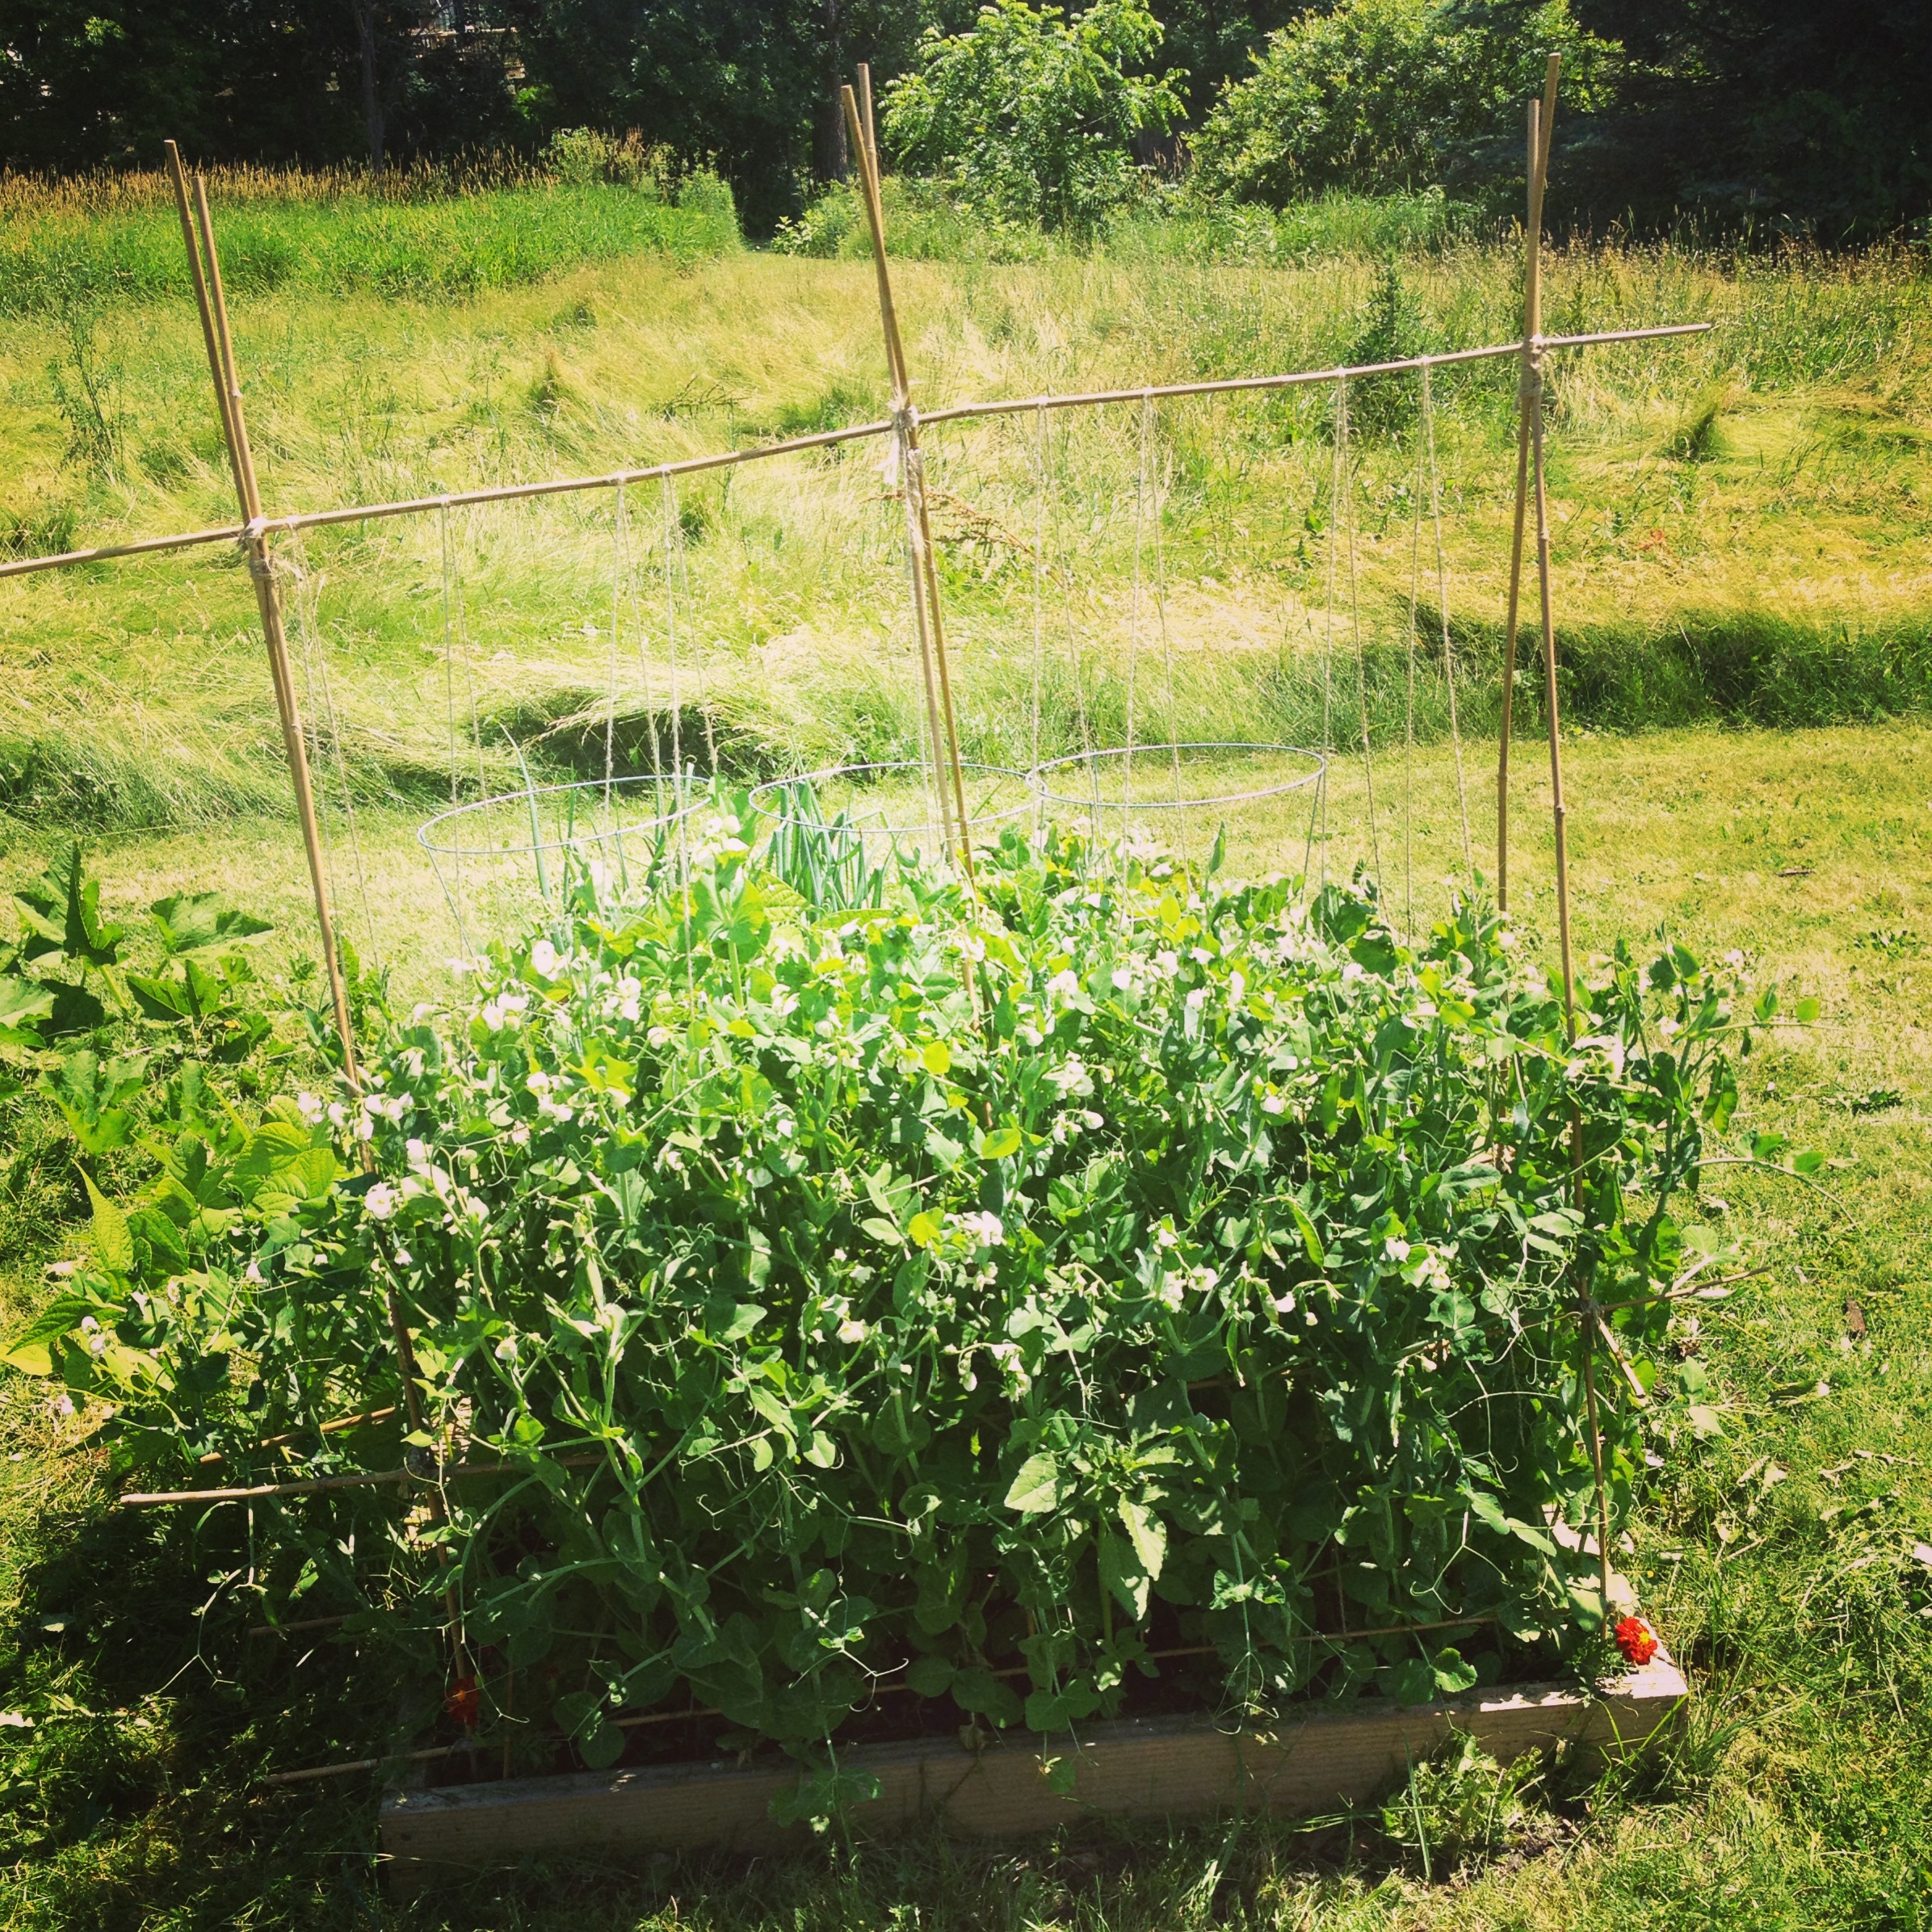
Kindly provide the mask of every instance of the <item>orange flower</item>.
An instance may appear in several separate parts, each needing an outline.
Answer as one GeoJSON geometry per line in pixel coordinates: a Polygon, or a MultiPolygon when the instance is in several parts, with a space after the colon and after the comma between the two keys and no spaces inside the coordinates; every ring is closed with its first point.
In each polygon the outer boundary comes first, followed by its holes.
{"type": "Polygon", "coordinates": [[[1617,1647],[1625,1659],[1634,1666],[1648,1664],[1659,1648],[1658,1640],[1646,1623],[1636,1616],[1622,1618],[1615,1627],[1614,1636],[1617,1647]]]}
{"type": "Polygon", "coordinates": [[[477,1679],[472,1676],[465,1675],[454,1679],[445,1697],[444,1707],[447,1713],[467,1729],[474,1727],[477,1721],[480,1707],[480,1698],[477,1679]]]}

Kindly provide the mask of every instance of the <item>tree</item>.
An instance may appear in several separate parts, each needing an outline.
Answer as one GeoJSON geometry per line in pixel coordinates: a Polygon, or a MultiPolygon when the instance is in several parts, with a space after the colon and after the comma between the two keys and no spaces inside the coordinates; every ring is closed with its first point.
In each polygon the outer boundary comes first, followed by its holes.
{"type": "Polygon", "coordinates": [[[1932,139],[1928,139],[1928,102],[1932,100],[1932,15],[1920,0],[1574,0],[1578,17],[1593,31],[1622,43],[1628,66],[1616,101],[1571,131],[1577,153],[1558,184],[1573,205],[1598,221],[1628,216],[1646,225],[1666,222],[1680,210],[1698,212],[1720,228],[1798,230],[1833,242],[1873,237],[1932,215],[1932,139]]]}
{"type": "Polygon", "coordinates": [[[920,44],[913,69],[894,82],[885,97],[884,138],[903,163],[947,176],[971,202],[1000,218],[1085,233],[1134,192],[1132,142],[1143,130],[1166,130],[1182,114],[1178,74],[1135,74],[1160,48],[1162,27],[1137,0],[1100,0],[1069,20],[1056,6],[1035,10],[1023,0],[993,0],[965,33],[929,32],[920,44]]]}
{"type": "Polygon", "coordinates": [[[163,141],[177,137],[192,157],[206,161],[330,163],[364,154],[377,169],[391,152],[439,153],[502,142],[513,133],[508,70],[514,52],[506,7],[472,0],[353,0],[302,6],[289,0],[0,0],[0,157],[15,168],[65,169],[159,162],[163,141]]]}
{"type": "Polygon", "coordinates": [[[1449,0],[1340,0],[1331,12],[1308,12],[1270,38],[1248,76],[1225,89],[1192,141],[1199,183],[1207,191],[1278,205],[1335,187],[1376,193],[1440,184],[1461,187],[1520,182],[1524,167],[1522,103],[1541,90],[1549,52],[1565,56],[1565,100],[1590,106],[1603,98],[1615,49],[1580,31],[1563,0],[1510,10],[1462,9],[1449,0]]]}

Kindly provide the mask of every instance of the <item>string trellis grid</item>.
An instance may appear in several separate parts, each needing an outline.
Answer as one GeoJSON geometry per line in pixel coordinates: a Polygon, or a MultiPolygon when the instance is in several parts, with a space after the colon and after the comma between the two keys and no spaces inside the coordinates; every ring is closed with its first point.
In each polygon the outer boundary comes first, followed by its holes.
{"type": "MultiPolygon", "coordinates": [[[[305,531],[432,513],[439,515],[444,564],[445,693],[454,738],[456,658],[462,658],[478,758],[482,739],[450,527],[452,510],[586,492],[615,491],[615,607],[627,590],[642,652],[624,493],[635,484],[657,481],[662,498],[666,639],[673,737],[672,821],[682,852],[687,781],[682,743],[677,596],[683,565],[678,478],[871,439],[893,439],[906,504],[909,573],[926,700],[926,770],[951,851],[970,880],[971,838],[920,444],[921,432],[951,422],[1031,414],[1042,480],[1050,412],[1132,403],[1142,412],[1138,506],[1147,504],[1155,405],[1163,401],[1333,385],[1335,426],[1324,673],[1324,756],[1331,750],[1334,645],[1345,552],[1367,788],[1372,790],[1367,676],[1362,651],[1349,473],[1348,389],[1365,376],[1417,374],[1422,401],[1411,581],[1419,586],[1421,471],[1426,468],[1442,617],[1444,674],[1454,726],[1455,699],[1430,377],[1444,368],[1514,357],[1522,368],[1516,523],[1506,640],[1503,732],[1498,762],[1497,897],[1507,893],[1509,747],[1519,595],[1526,531],[1533,505],[1566,1008],[1574,1029],[1544,452],[1543,388],[1549,356],[1604,343],[1689,336],[1709,326],[1695,323],[1547,338],[1540,328],[1540,228],[1558,66],[1552,57],[1544,99],[1530,107],[1525,327],[1518,342],[1356,367],[957,404],[922,414],[914,405],[892,294],[869,104],[845,91],[867,207],[894,395],[889,418],[781,441],[607,473],[268,517],[260,505],[205,188],[197,177],[193,195],[170,143],[178,209],[242,515],[237,523],[0,564],[0,578],[233,542],[249,559],[307,856],[345,1074],[353,1089],[361,1084],[334,918],[331,871],[316,808],[309,743],[287,646],[272,540],[294,536],[298,624],[324,720],[353,835],[353,800],[322,652],[311,645],[318,624],[299,542],[305,531]]],[[[1576,1304],[1597,1491],[1598,1557],[1607,1599],[1609,1554],[1594,1354],[1602,1346],[1629,1379],[1601,1307],[1585,1292],[1576,1304]]],[[[216,1489],[124,1497],[130,1506],[269,1498],[358,1487],[418,1488],[422,1481],[407,1468],[216,1489]]],[[[388,1308],[403,1402],[413,1430],[423,1428],[410,1335],[392,1287],[388,1308]]],[[[1044,502],[1035,523],[1034,719],[1030,741],[1036,746],[1047,531],[1044,502]]],[[[614,711],[607,714],[602,789],[607,806],[614,796],[614,711]]],[[[448,1626],[455,1656],[464,1657],[461,1608],[452,1595],[448,1626]]],[[[1466,858],[1472,855],[1457,730],[1458,800],[1466,858]]],[[[1112,753],[1087,742],[1080,755],[1099,798],[1094,762],[1112,753]]],[[[661,804],[652,829],[666,832],[653,723],[654,775],[661,804]]],[[[432,1512],[443,1509],[439,1476],[422,1493],[432,1512]]],[[[533,787],[529,783],[533,850],[541,862],[533,787]]],[[[708,755],[716,767],[708,701],[704,705],[708,755]]],[[[1158,601],[1164,556],[1157,533],[1155,569],[1158,601]]],[[[1418,609],[1412,598],[1409,646],[1412,666],[1418,609]]],[[[1413,737],[1413,669],[1405,741],[1413,737]]],[[[1031,785],[1044,784],[1036,753],[1031,785]]],[[[1085,739],[1088,706],[1078,697],[1085,739]]]]}

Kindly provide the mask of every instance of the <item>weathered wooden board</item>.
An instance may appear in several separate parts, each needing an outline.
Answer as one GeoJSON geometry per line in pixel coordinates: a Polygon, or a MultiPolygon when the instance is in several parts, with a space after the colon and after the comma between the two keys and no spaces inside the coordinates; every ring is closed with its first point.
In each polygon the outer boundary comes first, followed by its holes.
{"type": "MultiPolygon", "coordinates": [[[[1594,1695],[1549,1683],[1466,1695],[1405,1709],[1373,1701],[1312,1712],[1270,1731],[1231,1733],[1198,1716],[1097,1724],[1059,1752],[1077,1766],[1073,1794],[1062,1796],[1048,1786],[1037,1740],[998,1744],[976,1755],[934,1740],[851,1749],[841,1763],[876,1776],[881,1796],[854,1808],[855,1829],[876,1834],[935,1814],[962,1835],[1016,1838],[1085,1816],[1190,1818],[1245,1810],[1296,1816],[1368,1799],[1455,1731],[1466,1732],[1503,1762],[1559,1745],[1640,1750],[1669,1720],[1687,1691],[1684,1678],[1663,1652],[1594,1695]]],[[[796,1787],[796,1769],[699,1763],[393,1792],[382,1808],[380,1838],[393,1883],[413,1889],[438,1868],[484,1869],[539,1853],[692,1850],[755,1852],[777,1850],[806,1834],[770,1820],[769,1801],[796,1787]]]]}

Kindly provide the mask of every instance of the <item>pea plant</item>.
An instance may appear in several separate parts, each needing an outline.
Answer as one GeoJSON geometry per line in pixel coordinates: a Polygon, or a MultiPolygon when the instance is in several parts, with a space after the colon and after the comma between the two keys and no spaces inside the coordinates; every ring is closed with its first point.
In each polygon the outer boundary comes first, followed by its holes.
{"type": "Polygon", "coordinates": [[[751,850],[729,805],[693,830],[688,884],[575,872],[535,929],[468,962],[444,1002],[390,1017],[361,1092],[296,1093],[251,1123],[216,1108],[155,1149],[159,1178],[131,1207],[96,1199],[94,1254],[10,1359],[66,1377],[133,1468],[188,1480],[210,1453],[231,1481],[377,1472],[393,1482],[258,1502],[268,1606],[351,1601],[359,1636],[435,1648],[453,1615],[462,1719],[606,1765],[626,1748],[620,1714],[686,1707],[716,1714],[727,1746],[776,1744],[802,1762],[800,1815],[823,1816],[861,1788],[838,1766],[859,1715],[1062,1736],[1159,1686],[1247,1716],[1311,1695],[1424,1699],[1575,1646],[1602,1624],[1594,1564],[1563,1529],[1594,1533],[1597,1489],[1581,1367],[1586,1319],[1603,1375],[1602,1465],[1614,1533],[1643,1457],[1632,1392],[1655,1382],[1672,1287],[1713,1245],[1688,1208],[1707,1138],[1736,1104],[1736,1059],[1776,1010],[1673,947],[1644,967],[1622,951],[1577,992],[1577,1028],[1495,910],[1463,897],[1414,945],[1391,931],[1367,884],[1244,883],[1061,830],[1005,836],[970,887],[906,860],[878,868],[751,850]]]}

